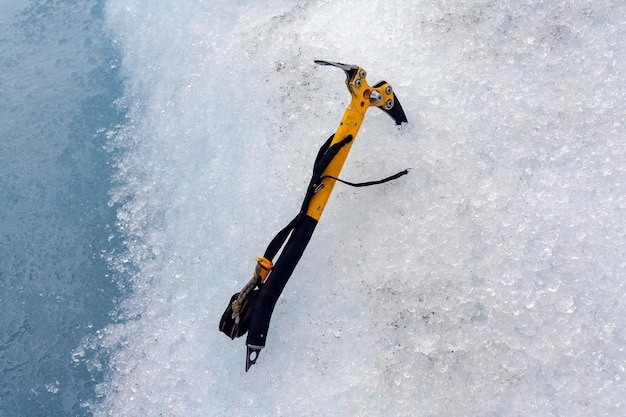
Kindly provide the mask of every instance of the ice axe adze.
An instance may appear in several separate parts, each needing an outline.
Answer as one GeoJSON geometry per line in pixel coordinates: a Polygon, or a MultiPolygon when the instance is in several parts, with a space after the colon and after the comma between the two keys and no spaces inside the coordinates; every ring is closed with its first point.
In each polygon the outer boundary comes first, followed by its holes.
{"type": "Polygon", "coordinates": [[[312,176],[300,212],[290,223],[275,236],[268,246],[263,257],[257,258],[257,263],[252,278],[240,292],[232,296],[220,322],[219,329],[232,339],[248,333],[247,340],[246,372],[255,363],[261,350],[265,345],[272,313],[278,299],[310,240],[329,198],[336,181],[341,181],[353,186],[363,186],[383,183],[407,174],[407,169],[382,180],[354,184],[337,179],[364,119],[368,107],[378,107],[387,113],[397,125],[407,122],[405,114],[390,85],[382,81],[373,86],[369,85],[366,79],[366,71],[358,66],[326,61],[314,61],[318,64],[332,66],[342,69],[346,75],[346,84],[351,96],[351,100],[336,131],[321,148],[315,160],[312,176]],[[273,260],[280,250],[280,255],[275,263],[273,260]]]}

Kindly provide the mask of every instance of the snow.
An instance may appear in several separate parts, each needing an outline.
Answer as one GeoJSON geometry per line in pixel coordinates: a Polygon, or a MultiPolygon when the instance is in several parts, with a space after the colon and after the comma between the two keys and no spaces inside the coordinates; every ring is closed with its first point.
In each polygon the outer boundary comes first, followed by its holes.
{"type": "Polygon", "coordinates": [[[428,1],[417,2],[279,1],[268,4],[240,1],[110,1],[106,5],[107,30],[121,50],[128,121],[109,141],[119,158],[111,204],[118,207],[118,225],[127,249],[110,260],[120,274],[131,274],[132,294],[118,308],[119,321],[83,343],[108,363],[107,379],[96,388],[101,400],[92,406],[95,415],[384,416],[623,416],[625,364],[626,166],[624,114],[626,103],[626,5],[610,1],[428,1]],[[369,83],[387,79],[402,102],[411,125],[399,131],[384,113],[371,109],[341,176],[358,182],[380,178],[410,167],[410,175],[377,187],[358,189],[338,185],[304,256],[276,308],[266,348],[250,372],[244,373],[245,341],[229,341],[216,327],[231,294],[241,289],[270,239],[298,210],[316,150],[335,129],[348,99],[341,70],[313,65],[314,58],[360,65],[367,70],[369,83]]]}

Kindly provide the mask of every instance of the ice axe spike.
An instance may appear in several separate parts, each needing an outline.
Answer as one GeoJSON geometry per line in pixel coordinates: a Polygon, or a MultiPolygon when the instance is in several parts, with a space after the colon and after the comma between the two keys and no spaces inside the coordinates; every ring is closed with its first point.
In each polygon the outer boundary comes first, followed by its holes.
{"type": "Polygon", "coordinates": [[[381,81],[372,87],[370,87],[366,80],[366,71],[359,66],[321,60],[315,60],[314,62],[319,65],[332,66],[343,70],[347,76],[346,83],[347,87],[352,96],[352,101],[351,106],[355,108],[361,108],[364,113],[367,108],[371,106],[375,106],[386,112],[394,121],[398,125],[408,122],[404,111],[391,86],[385,81],[381,81]]]}

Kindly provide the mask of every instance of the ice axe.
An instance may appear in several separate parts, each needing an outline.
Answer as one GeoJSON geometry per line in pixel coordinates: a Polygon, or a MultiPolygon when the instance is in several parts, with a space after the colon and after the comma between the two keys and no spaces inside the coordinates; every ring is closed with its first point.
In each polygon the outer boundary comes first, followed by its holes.
{"type": "Polygon", "coordinates": [[[326,61],[315,60],[316,64],[337,67],[346,73],[346,85],[351,96],[351,100],[335,133],[321,147],[315,160],[312,176],[301,209],[295,218],[273,238],[267,248],[263,257],[257,258],[257,263],[251,279],[241,291],[232,296],[226,309],[220,320],[219,329],[232,339],[242,336],[247,333],[246,372],[255,363],[261,350],[265,347],[271,317],[276,303],[308,244],[331,194],[334,185],[338,181],[354,186],[366,186],[380,184],[397,178],[408,173],[407,169],[382,180],[359,183],[352,183],[341,180],[338,177],[364,119],[368,107],[377,107],[384,111],[399,125],[407,122],[406,116],[392,88],[386,81],[382,81],[373,86],[369,85],[366,79],[366,71],[358,66],[326,61]],[[280,250],[280,255],[274,263],[273,260],[280,250]]]}

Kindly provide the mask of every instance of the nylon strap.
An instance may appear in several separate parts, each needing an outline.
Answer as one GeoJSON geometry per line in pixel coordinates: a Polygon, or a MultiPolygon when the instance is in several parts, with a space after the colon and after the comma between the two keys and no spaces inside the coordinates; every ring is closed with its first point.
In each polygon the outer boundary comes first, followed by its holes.
{"type": "Polygon", "coordinates": [[[274,237],[266,249],[264,256],[268,260],[272,261],[291,233],[299,223],[303,214],[307,211],[309,203],[317,188],[323,179],[329,178],[354,187],[362,187],[382,184],[408,174],[408,169],[404,170],[384,179],[374,181],[355,183],[343,180],[329,175],[321,176],[323,172],[337,154],[341,148],[352,141],[352,136],[350,135],[331,146],[334,135],[331,135],[329,139],[323,144],[318,153],[315,160],[312,177],[310,182],[300,211],[296,217],[274,237]]]}
{"type": "MultiPolygon", "coordinates": [[[[307,209],[308,205],[318,186],[323,179],[330,178],[350,186],[357,187],[362,187],[382,184],[398,178],[409,173],[407,169],[380,180],[357,183],[347,181],[328,175],[320,176],[337,154],[341,148],[352,141],[352,136],[350,135],[331,146],[333,134],[321,147],[315,160],[312,177],[300,212],[272,239],[265,251],[264,257],[271,262],[280,250],[291,233],[298,225],[307,209]]],[[[238,323],[239,317],[245,306],[249,293],[257,286],[262,284],[255,274],[238,295],[238,297],[232,303],[233,313],[233,317],[236,317],[238,323]]]]}
{"type": "Polygon", "coordinates": [[[351,182],[343,180],[339,178],[327,175],[320,178],[320,180],[327,178],[333,179],[340,182],[350,186],[357,187],[362,187],[376,185],[385,183],[396,179],[404,175],[408,174],[409,169],[406,169],[393,175],[380,180],[366,182],[356,183],[351,182]]]}

